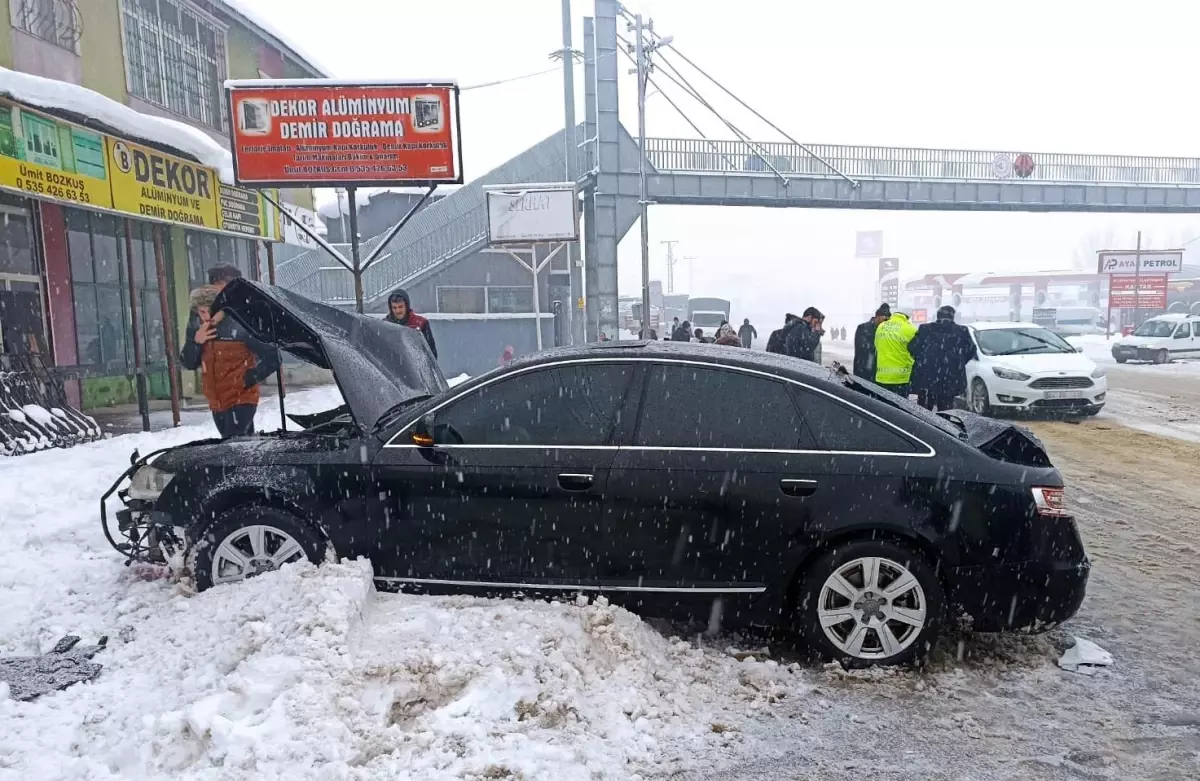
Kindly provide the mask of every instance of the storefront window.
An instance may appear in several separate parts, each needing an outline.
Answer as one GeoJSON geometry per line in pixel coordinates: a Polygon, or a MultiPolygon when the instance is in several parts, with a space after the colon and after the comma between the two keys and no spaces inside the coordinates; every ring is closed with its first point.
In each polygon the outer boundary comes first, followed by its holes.
{"type": "Polygon", "coordinates": [[[533,311],[533,287],[526,287],[491,286],[487,288],[488,292],[488,313],[528,313],[533,311]]]}
{"type": "Polygon", "coordinates": [[[28,199],[0,194],[0,353],[45,352],[47,347],[41,279],[33,235],[31,214],[28,199]]]}
{"type": "Polygon", "coordinates": [[[437,288],[438,313],[485,313],[486,287],[462,286],[442,286],[437,288]]]}
{"type": "Polygon", "coordinates": [[[255,241],[210,233],[194,231],[186,231],[186,238],[188,251],[189,283],[192,289],[207,284],[207,271],[211,268],[224,265],[236,266],[246,278],[257,279],[256,269],[258,261],[255,241]]]}
{"type": "MultiPolygon", "coordinates": [[[[66,208],[69,253],[73,276],[78,360],[81,365],[96,366],[111,374],[131,374],[134,363],[131,328],[130,291],[125,236],[125,221],[115,217],[66,208]]],[[[133,252],[133,285],[137,292],[139,307],[138,317],[144,364],[163,363],[166,359],[153,239],[153,225],[134,221],[130,226],[133,252]]],[[[164,241],[169,237],[164,230],[164,241]]]]}

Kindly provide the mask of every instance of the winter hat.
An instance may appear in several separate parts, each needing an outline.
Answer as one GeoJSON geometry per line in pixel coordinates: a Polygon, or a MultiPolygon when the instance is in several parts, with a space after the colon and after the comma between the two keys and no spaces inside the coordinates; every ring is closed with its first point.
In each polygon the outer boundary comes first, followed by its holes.
{"type": "Polygon", "coordinates": [[[955,317],[956,311],[954,307],[946,305],[938,309],[937,314],[937,320],[949,320],[953,321],[955,317]]]}
{"type": "Polygon", "coordinates": [[[192,311],[196,312],[201,308],[211,308],[216,298],[220,291],[217,287],[210,285],[206,285],[192,290],[190,294],[190,306],[192,311]]]}
{"type": "Polygon", "coordinates": [[[888,303],[884,303],[875,311],[875,316],[886,317],[890,318],[891,312],[890,306],[888,303]]]}

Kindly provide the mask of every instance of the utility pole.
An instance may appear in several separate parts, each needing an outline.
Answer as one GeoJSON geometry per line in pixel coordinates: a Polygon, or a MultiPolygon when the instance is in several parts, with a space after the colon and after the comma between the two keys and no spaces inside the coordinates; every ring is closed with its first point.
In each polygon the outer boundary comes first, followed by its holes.
{"type": "Polygon", "coordinates": [[[640,339],[648,338],[650,318],[649,242],[648,219],[648,200],[645,109],[646,87],[649,70],[645,45],[643,19],[641,13],[634,16],[636,40],[635,46],[636,56],[639,156],[639,186],[642,292],[642,317],[640,339]]]}
{"type": "MultiPolygon", "coordinates": [[[[571,5],[570,0],[562,0],[562,30],[563,46],[562,50],[564,91],[565,135],[565,169],[567,181],[576,182],[578,178],[577,165],[578,148],[576,136],[575,101],[574,90],[571,5]]],[[[569,274],[571,299],[568,303],[570,338],[570,344],[583,344],[586,340],[585,328],[586,314],[584,307],[582,256],[577,241],[574,246],[568,245],[566,249],[569,274]]]]}
{"type": "Polygon", "coordinates": [[[679,242],[676,240],[664,240],[659,243],[667,245],[667,293],[674,293],[674,266],[677,261],[673,254],[673,246],[679,242]]]}
{"type": "Polygon", "coordinates": [[[1136,329],[1140,324],[1140,262],[1142,246],[1142,234],[1139,229],[1137,236],[1135,254],[1135,272],[1134,297],[1135,305],[1134,309],[1133,326],[1136,329]]]}

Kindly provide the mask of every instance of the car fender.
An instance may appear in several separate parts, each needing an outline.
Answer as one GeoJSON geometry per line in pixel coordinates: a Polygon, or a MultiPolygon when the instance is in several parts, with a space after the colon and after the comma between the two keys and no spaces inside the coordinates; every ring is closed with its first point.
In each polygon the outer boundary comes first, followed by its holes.
{"type": "Polygon", "coordinates": [[[316,515],[308,509],[312,507],[311,497],[317,492],[312,476],[304,469],[288,465],[256,465],[224,469],[219,479],[173,481],[155,507],[168,513],[193,536],[222,514],[236,507],[252,503],[262,503],[292,513],[314,525],[327,540],[329,536],[316,515]]]}

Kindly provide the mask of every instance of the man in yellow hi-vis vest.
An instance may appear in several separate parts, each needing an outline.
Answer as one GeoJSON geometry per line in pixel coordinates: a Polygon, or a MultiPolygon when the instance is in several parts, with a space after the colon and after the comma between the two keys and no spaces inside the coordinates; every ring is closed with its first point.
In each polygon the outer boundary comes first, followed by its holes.
{"type": "Polygon", "coordinates": [[[887,320],[878,326],[875,333],[875,342],[877,358],[875,382],[905,398],[909,396],[909,387],[914,360],[908,349],[908,345],[917,333],[917,329],[904,313],[896,312],[887,320]]]}

